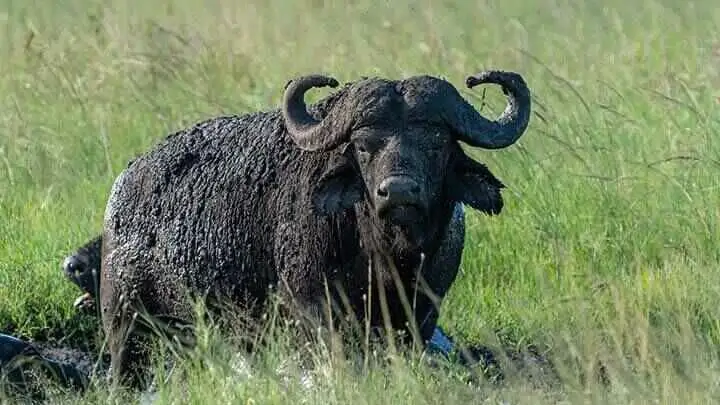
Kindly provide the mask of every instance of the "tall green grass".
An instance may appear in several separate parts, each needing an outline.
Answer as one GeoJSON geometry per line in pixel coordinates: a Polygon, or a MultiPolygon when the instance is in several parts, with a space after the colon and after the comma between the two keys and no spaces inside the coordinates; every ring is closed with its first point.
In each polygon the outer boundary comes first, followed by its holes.
{"type": "MultiPolygon", "coordinates": [[[[503,151],[473,151],[508,186],[504,214],[493,219],[470,212],[462,272],[443,308],[441,323],[450,333],[466,341],[498,347],[535,345],[547,349],[557,364],[562,382],[539,390],[521,376],[500,387],[469,387],[456,378],[408,363],[357,375],[323,354],[313,358],[331,369],[310,392],[283,386],[265,366],[252,379],[230,378],[224,350],[208,351],[213,367],[186,365],[189,384],[170,383],[160,387],[161,403],[207,403],[205,398],[218,398],[219,403],[495,403],[502,399],[512,403],[709,403],[717,401],[720,282],[718,238],[720,234],[720,117],[718,113],[720,90],[720,11],[712,0],[601,1],[523,0],[385,2],[301,0],[116,1],[82,0],[44,2],[0,0],[0,215],[0,329],[26,337],[80,340],[88,336],[70,308],[75,289],[60,275],[61,258],[100,230],[106,196],[113,179],[131,158],[147,150],[165,134],[211,116],[277,107],[285,81],[301,73],[325,72],[343,81],[373,75],[396,77],[427,73],[448,78],[485,114],[498,114],[505,102],[497,88],[469,91],[462,87],[465,76],[491,67],[522,72],[534,92],[534,114],[529,130],[517,145],[503,151]],[[602,363],[613,385],[605,389],[592,376],[602,363]]],[[[273,365],[286,354],[281,341],[260,364],[273,365]]],[[[109,394],[101,388],[84,399],[90,403],[109,394]]]]}

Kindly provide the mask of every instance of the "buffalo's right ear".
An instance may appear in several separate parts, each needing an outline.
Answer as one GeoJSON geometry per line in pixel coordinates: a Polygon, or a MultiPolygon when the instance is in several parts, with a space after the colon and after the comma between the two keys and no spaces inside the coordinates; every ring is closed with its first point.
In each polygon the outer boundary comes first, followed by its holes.
{"type": "Polygon", "coordinates": [[[475,161],[463,153],[456,160],[454,175],[451,184],[451,192],[455,200],[470,206],[475,209],[490,215],[498,215],[502,210],[504,205],[501,191],[505,187],[503,183],[495,177],[485,165],[475,161]]]}
{"type": "Polygon", "coordinates": [[[363,196],[363,184],[360,176],[355,169],[350,158],[344,154],[339,156],[335,162],[325,171],[318,181],[312,192],[312,201],[315,212],[320,215],[327,215],[340,212],[353,207],[355,203],[359,202],[363,196]]]}

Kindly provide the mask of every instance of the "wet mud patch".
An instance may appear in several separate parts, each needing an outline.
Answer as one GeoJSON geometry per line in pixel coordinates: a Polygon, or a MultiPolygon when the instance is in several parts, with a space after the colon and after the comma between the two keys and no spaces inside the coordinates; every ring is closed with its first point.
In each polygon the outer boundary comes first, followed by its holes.
{"type": "Polygon", "coordinates": [[[87,376],[93,375],[94,373],[105,374],[109,360],[109,355],[105,354],[100,355],[96,352],[92,351],[88,351],[57,343],[50,343],[34,342],[32,343],[44,357],[59,363],[72,365],[80,372],[87,376]]]}
{"type": "Polygon", "coordinates": [[[102,348],[100,333],[100,325],[97,318],[79,313],[65,321],[60,325],[30,331],[12,324],[5,324],[0,334],[0,400],[4,397],[20,399],[24,398],[37,401],[44,396],[47,389],[46,383],[57,384],[59,389],[75,391],[83,391],[91,379],[107,375],[108,355],[99,355],[102,348]]]}

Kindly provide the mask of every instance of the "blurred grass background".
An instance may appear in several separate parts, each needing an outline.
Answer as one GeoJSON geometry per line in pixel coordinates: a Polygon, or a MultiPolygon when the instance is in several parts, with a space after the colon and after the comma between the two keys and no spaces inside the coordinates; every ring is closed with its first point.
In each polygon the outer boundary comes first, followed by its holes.
{"type": "MultiPolygon", "coordinates": [[[[427,73],[447,78],[486,115],[498,114],[505,105],[498,88],[466,90],[464,77],[484,69],[506,69],[522,73],[533,90],[534,114],[528,131],[516,146],[500,151],[472,151],[508,186],[504,214],[493,219],[470,212],[462,272],[444,306],[441,322],[448,332],[469,342],[501,346],[539,345],[565,369],[563,384],[543,400],[520,380],[507,390],[477,392],[450,380],[429,386],[408,371],[390,371],[390,389],[368,375],[352,388],[353,376],[343,374],[330,379],[338,385],[318,388],[317,397],[337,403],[395,403],[406,397],[414,403],[482,402],[498,395],[534,405],[561,398],[602,403],[709,403],[717,400],[720,283],[719,279],[720,158],[718,101],[720,78],[720,10],[712,0],[597,1],[519,0],[385,2],[301,0],[202,1],[68,0],[60,2],[0,0],[0,330],[31,338],[84,339],[89,327],[75,318],[71,303],[77,290],[60,275],[61,259],[100,230],[107,194],[114,178],[132,157],[145,151],[168,133],[208,117],[277,107],[286,80],[310,72],[324,72],[344,81],[375,75],[394,78],[427,73]],[[609,392],[582,379],[601,361],[620,384],[609,392]],[[344,395],[329,396],[331,388],[344,395]]],[[[300,400],[292,390],[277,397],[262,377],[256,385],[217,385],[235,400],[254,398],[259,404],[300,400]]],[[[202,397],[212,384],[190,384],[189,390],[202,397]]],[[[168,404],[181,397],[170,384],[164,392],[168,404]]],[[[196,382],[217,380],[198,368],[196,382]]]]}

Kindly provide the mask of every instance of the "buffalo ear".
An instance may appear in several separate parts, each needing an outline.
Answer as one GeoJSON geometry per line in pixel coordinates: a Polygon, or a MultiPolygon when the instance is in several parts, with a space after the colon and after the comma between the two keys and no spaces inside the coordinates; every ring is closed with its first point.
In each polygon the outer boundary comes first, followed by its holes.
{"type": "Polygon", "coordinates": [[[503,199],[500,191],[505,187],[503,183],[494,176],[486,166],[473,160],[463,153],[456,161],[453,179],[451,183],[451,192],[455,199],[475,209],[490,215],[496,215],[500,213],[503,207],[503,199]]]}
{"type": "Polygon", "coordinates": [[[353,207],[355,203],[359,202],[363,196],[363,184],[359,175],[354,168],[349,158],[343,156],[324,172],[318,181],[312,192],[312,202],[315,212],[320,215],[327,215],[340,212],[353,207]]]}

